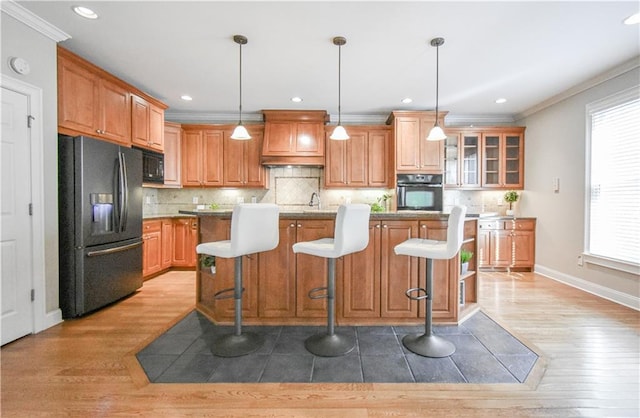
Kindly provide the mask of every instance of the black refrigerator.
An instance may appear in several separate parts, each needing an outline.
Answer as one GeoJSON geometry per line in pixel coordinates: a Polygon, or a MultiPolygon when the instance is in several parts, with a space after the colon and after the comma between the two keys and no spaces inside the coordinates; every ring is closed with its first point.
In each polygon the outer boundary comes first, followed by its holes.
{"type": "Polygon", "coordinates": [[[71,318],[83,315],[123,298],[142,286],[142,152],[138,150],[83,136],[73,137],[60,134],[58,139],[59,229],[59,296],[63,318],[71,318]]]}

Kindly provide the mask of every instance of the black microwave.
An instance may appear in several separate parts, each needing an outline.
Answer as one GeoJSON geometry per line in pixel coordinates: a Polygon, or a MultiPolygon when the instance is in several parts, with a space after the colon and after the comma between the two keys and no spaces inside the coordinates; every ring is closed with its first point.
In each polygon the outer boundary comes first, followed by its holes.
{"type": "Polygon", "coordinates": [[[142,153],[143,183],[147,183],[164,184],[164,156],[163,154],[144,149],[141,149],[142,153]]]}
{"type": "Polygon", "coordinates": [[[439,211],[443,211],[443,190],[442,175],[418,174],[398,174],[397,179],[397,210],[412,210],[439,211]]]}

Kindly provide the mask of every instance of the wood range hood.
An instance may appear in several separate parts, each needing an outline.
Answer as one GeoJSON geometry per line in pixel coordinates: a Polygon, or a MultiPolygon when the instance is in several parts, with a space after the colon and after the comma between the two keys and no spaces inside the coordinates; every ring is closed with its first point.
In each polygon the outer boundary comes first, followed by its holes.
{"type": "Polygon", "coordinates": [[[300,165],[307,166],[325,166],[325,125],[330,116],[323,110],[263,110],[264,128],[264,137],[261,163],[266,166],[300,165]]]}

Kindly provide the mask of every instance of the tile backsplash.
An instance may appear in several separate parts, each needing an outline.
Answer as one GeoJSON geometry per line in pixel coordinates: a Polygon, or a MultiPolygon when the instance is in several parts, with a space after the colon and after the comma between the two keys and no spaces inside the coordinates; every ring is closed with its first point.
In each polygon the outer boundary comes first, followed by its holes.
{"type": "MultiPolygon", "coordinates": [[[[147,216],[154,215],[175,214],[180,210],[194,210],[199,205],[205,205],[207,209],[214,202],[222,209],[231,209],[238,201],[251,202],[253,197],[258,202],[279,204],[283,211],[291,211],[308,209],[312,192],[319,193],[322,209],[334,209],[341,204],[348,201],[355,203],[373,203],[385,193],[396,194],[394,189],[324,189],[323,169],[316,167],[274,167],[268,169],[270,189],[196,188],[171,189],[167,188],[143,188],[143,213],[147,216]]],[[[456,204],[466,205],[469,213],[496,212],[503,215],[508,206],[503,200],[504,191],[468,191],[444,190],[444,210],[448,211],[456,204]]]]}

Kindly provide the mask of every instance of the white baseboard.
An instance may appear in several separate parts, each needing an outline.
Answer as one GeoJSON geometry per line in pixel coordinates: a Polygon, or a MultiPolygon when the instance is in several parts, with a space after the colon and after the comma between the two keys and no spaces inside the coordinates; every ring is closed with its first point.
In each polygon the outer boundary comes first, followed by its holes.
{"type": "Polygon", "coordinates": [[[640,298],[602,286],[552,269],[536,264],[534,267],[534,271],[539,274],[549,278],[603,298],[633,309],[640,311],[640,298]]]}
{"type": "Polygon", "coordinates": [[[49,312],[45,314],[44,319],[42,326],[42,329],[36,329],[35,332],[37,333],[45,330],[62,322],[63,322],[61,309],[56,309],[56,310],[49,312]]]}

